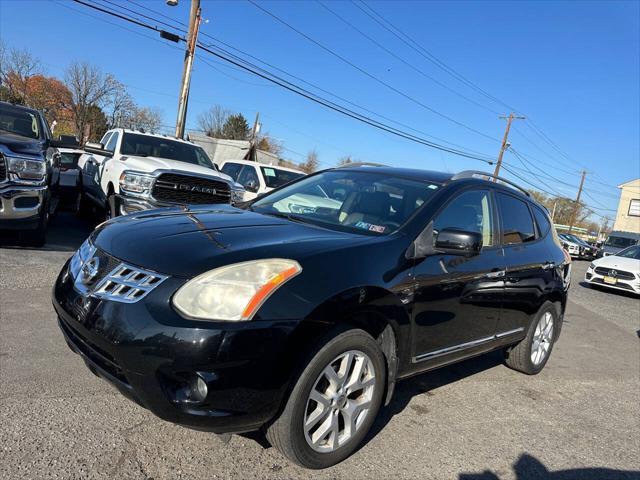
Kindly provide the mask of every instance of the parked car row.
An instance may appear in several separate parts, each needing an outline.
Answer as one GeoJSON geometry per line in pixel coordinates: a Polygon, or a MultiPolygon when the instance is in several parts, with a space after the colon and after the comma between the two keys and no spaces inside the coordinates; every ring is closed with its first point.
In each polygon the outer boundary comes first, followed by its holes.
{"type": "Polygon", "coordinates": [[[154,208],[181,205],[233,204],[249,200],[303,176],[305,172],[283,167],[257,164],[251,161],[235,160],[223,163],[224,171],[220,171],[201,147],[193,143],[172,137],[119,128],[108,130],[99,143],[88,143],[81,149],[75,140],[55,140],[41,112],[27,107],[0,102],[0,228],[26,231],[33,244],[40,245],[44,243],[49,219],[61,201],[72,203],[79,213],[93,216],[98,221],[154,208]]]}
{"type": "Polygon", "coordinates": [[[599,249],[573,234],[567,233],[558,234],[563,246],[569,253],[572,258],[590,260],[595,259],[598,255],[599,249]]]}

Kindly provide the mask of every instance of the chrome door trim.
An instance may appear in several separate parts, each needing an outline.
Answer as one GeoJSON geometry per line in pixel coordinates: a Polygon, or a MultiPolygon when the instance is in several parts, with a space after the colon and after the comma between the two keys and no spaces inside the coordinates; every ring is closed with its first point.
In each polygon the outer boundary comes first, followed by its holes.
{"type": "Polygon", "coordinates": [[[493,335],[442,349],[429,352],[418,355],[412,358],[412,363],[416,363],[430,359],[435,358],[452,353],[464,350],[490,342],[499,339],[513,335],[524,331],[524,327],[520,327],[515,329],[498,333],[493,335]]]}

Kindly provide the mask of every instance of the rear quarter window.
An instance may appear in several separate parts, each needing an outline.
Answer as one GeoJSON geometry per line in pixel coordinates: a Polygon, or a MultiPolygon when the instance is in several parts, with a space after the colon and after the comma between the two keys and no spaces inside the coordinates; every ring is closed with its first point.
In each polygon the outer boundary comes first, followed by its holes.
{"type": "Polygon", "coordinates": [[[537,226],[540,237],[545,237],[551,228],[551,224],[546,214],[538,207],[534,206],[533,211],[537,226]]]}
{"type": "Polygon", "coordinates": [[[504,245],[525,243],[530,242],[536,239],[536,232],[531,214],[528,206],[525,202],[507,194],[497,193],[497,199],[501,216],[502,230],[502,242],[504,245]]]}

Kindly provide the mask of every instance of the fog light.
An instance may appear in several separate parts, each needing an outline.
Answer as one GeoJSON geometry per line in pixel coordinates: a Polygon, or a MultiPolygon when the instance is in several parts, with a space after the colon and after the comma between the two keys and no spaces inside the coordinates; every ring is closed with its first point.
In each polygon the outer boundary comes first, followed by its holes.
{"type": "Polygon", "coordinates": [[[199,376],[197,377],[195,388],[192,389],[194,400],[201,402],[205,400],[207,396],[208,392],[208,388],[206,382],[199,376]]]}

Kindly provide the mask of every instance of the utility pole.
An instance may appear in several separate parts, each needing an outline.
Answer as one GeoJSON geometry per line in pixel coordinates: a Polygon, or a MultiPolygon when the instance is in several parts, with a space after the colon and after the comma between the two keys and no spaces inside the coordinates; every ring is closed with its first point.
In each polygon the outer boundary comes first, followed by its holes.
{"type": "Polygon", "coordinates": [[[251,133],[249,150],[245,156],[245,160],[257,161],[257,146],[256,144],[257,136],[260,130],[259,116],[259,112],[257,112],[251,133]]]}
{"type": "Polygon", "coordinates": [[[581,176],[581,180],[576,199],[569,227],[569,233],[571,233],[575,222],[575,219],[579,205],[582,190],[585,179],[586,174],[587,174],[586,170],[583,170],[581,176]]]}
{"type": "Polygon", "coordinates": [[[507,119],[507,123],[506,128],[502,142],[495,169],[493,181],[497,181],[496,177],[498,176],[502,163],[503,155],[505,151],[508,147],[508,137],[512,121],[515,119],[527,119],[523,116],[517,116],[514,112],[510,112],[509,116],[501,116],[500,119],[507,119]]]}
{"type": "Polygon", "coordinates": [[[555,214],[557,205],[557,201],[555,201],[553,205],[553,207],[551,217],[552,222],[554,222],[555,218],[555,214]]]}
{"type": "Polygon", "coordinates": [[[184,137],[187,110],[191,75],[199,28],[201,20],[201,15],[200,0],[192,0],[191,3],[189,26],[187,38],[187,44],[184,61],[184,67],[180,91],[176,127],[176,137],[180,138],[184,137]]]}

